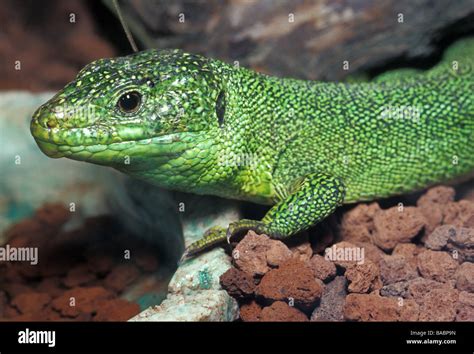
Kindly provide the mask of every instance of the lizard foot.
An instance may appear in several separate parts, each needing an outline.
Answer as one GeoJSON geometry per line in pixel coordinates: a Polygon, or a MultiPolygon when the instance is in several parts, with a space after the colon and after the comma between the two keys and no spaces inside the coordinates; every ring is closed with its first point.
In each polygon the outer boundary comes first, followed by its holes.
{"type": "Polygon", "coordinates": [[[227,230],[226,235],[227,242],[230,243],[235,236],[241,235],[247,231],[252,230],[259,234],[268,233],[268,227],[263,222],[259,221],[246,219],[243,219],[238,221],[230,223],[227,230]]]}
{"type": "Polygon", "coordinates": [[[228,229],[219,226],[215,226],[208,229],[204,234],[203,238],[199,239],[188,246],[180,259],[179,264],[208,249],[217,244],[226,241],[226,230],[228,229]]]}

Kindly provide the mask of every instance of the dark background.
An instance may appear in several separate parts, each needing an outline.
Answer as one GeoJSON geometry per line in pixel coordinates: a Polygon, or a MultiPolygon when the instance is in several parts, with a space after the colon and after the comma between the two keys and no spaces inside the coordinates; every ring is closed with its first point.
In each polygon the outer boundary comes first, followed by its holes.
{"type": "MultiPolygon", "coordinates": [[[[310,79],[339,80],[352,73],[367,72],[371,75],[396,67],[411,66],[425,68],[437,62],[443,49],[457,38],[474,33],[474,1],[390,0],[379,1],[367,0],[233,0],[137,0],[131,1],[121,0],[120,4],[123,14],[141,49],[152,48],[179,48],[208,55],[231,62],[238,61],[242,65],[267,73],[310,79]],[[342,70],[342,63],[345,59],[350,62],[349,71],[342,70]],[[398,22],[399,14],[403,14],[403,23],[398,22]],[[295,22],[288,21],[291,15],[295,22]]],[[[131,49],[110,1],[88,0],[0,0],[0,90],[23,89],[34,91],[57,90],[73,78],[81,67],[97,58],[130,54],[131,49]],[[21,60],[21,70],[14,70],[15,60],[21,60]],[[71,13],[75,15],[75,22],[70,22],[71,13]]]]}

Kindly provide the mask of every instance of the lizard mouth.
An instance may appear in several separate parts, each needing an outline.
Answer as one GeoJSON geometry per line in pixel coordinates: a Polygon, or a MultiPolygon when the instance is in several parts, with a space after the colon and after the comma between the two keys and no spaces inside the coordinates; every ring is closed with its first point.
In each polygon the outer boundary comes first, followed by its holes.
{"type": "Polygon", "coordinates": [[[187,137],[194,133],[188,132],[175,133],[146,138],[134,138],[124,139],[111,132],[101,135],[97,135],[97,130],[93,130],[92,127],[80,128],[76,128],[64,130],[57,128],[46,128],[37,123],[33,118],[30,128],[32,134],[38,146],[43,153],[52,158],[59,158],[64,157],[81,161],[86,161],[98,164],[111,166],[116,165],[124,165],[124,158],[134,158],[135,160],[152,159],[165,161],[177,157],[187,149],[187,137]]]}

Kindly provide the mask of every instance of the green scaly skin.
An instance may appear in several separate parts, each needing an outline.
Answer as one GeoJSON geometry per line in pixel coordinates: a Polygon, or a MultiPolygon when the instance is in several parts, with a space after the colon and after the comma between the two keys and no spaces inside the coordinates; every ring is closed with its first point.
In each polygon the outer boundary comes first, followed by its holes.
{"type": "Polygon", "coordinates": [[[169,189],[250,201],[273,206],[262,220],[242,220],[230,225],[228,229],[212,228],[205,237],[188,248],[186,255],[191,255],[249,228],[282,239],[308,228],[328,216],[341,204],[375,199],[413,191],[466,174],[474,169],[474,76],[473,72],[474,40],[463,40],[448,50],[442,62],[426,72],[407,70],[387,73],[369,83],[323,83],[271,77],[211,59],[177,50],[149,50],[125,57],[98,60],[86,66],[71,83],[36,111],[31,122],[31,131],[41,150],[50,157],[64,157],[112,167],[130,175],[169,189]],[[122,94],[138,91],[143,99],[135,112],[127,113],[120,109],[117,102],[122,94]]]}

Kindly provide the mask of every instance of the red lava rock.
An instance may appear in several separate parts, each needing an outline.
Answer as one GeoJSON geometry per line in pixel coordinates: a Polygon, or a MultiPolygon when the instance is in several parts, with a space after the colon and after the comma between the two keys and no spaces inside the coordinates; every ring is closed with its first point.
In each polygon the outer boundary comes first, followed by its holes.
{"type": "Polygon", "coordinates": [[[425,224],[425,219],[419,210],[414,207],[405,207],[400,211],[399,207],[393,207],[375,214],[374,223],[375,230],[373,234],[373,242],[379,247],[387,251],[392,249],[399,243],[408,243],[422,230],[425,224]]]}
{"type": "Polygon", "coordinates": [[[420,313],[419,305],[413,300],[400,300],[395,298],[383,297],[376,294],[349,294],[346,298],[344,309],[344,318],[351,321],[417,321],[420,313]]]}
{"type": "Polygon", "coordinates": [[[345,277],[341,276],[337,276],[334,280],[325,285],[319,306],[314,310],[311,316],[311,321],[344,321],[344,316],[343,310],[347,291],[346,292],[347,283],[345,277]]]}
{"type": "Polygon", "coordinates": [[[444,213],[444,208],[447,203],[454,201],[455,191],[452,187],[442,186],[438,186],[429,189],[427,192],[418,199],[417,204],[418,208],[425,218],[425,233],[428,235],[439,226],[443,223],[444,213]]]}
{"type": "MultiPolygon", "coordinates": [[[[376,264],[380,263],[379,262],[385,254],[382,250],[373,244],[368,242],[355,242],[354,245],[364,250],[364,256],[365,258],[370,260],[376,264]]],[[[399,244],[402,245],[404,244],[399,244]]]]}
{"type": "Polygon", "coordinates": [[[108,288],[113,290],[119,292],[123,291],[127,286],[131,284],[139,277],[140,273],[138,269],[135,265],[131,264],[122,264],[115,267],[107,276],[104,281],[104,285],[108,288]]]}
{"type": "Polygon", "coordinates": [[[457,310],[456,321],[463,321],[474,322],[474,293],[469,293],[465,291],[460,291],[458,301],[456,312],[457,310]]]}
{"type": "Polygon", "coordinates": [[[469,292],[474,293],[474,263],[469,262],[465,262],[461,264],[456,273],[456,288],[460,290],[469,292]]]}
{"type": "Polygon", "coordinates": [[[304,313],[282,301],[276,301],[270,306],[263,308],[260,314],[260,321],[267,322],[308,322],[308,317],[304,313]]]}
{"type": "Polygon", "coordinates": [[[270,266],[277,266],[286,260],[291,258],[292,254],[288,247],[280,241],[271,239],[265,235],[257,235],[254,231],[249,231],[246,236],[242,239],[233,251],[233,258],[237,268],[255,277],[259,277],[266,273],[270,268],[270,266]]]}
{"type": "Polygon", "coordinates": [[[421,252],[425,250],[424,248],[411,243],[400,243],[395,247],[392,253],[392,255],[399,255],[404,257],[406,261],[410,263],[416,267],[417,265],[417,255],[421,252]]]}
{"type": "Polygon", "coordinates": [[[40,222],[49,226],[57,227],[61,226],[71,218],[71,213],[64,205],[55,203],[57,204],[45,204],[36,211],[35,216],[40,222]]]}
{"type": "Polygon", "coordinates": [[[51,295],[44,293],[35,293],[31,292],[29,293],[25,293],[18,295],[12,299],[11,304],[17,308],[19,312],[23,314],[35,312],[42,310],[45,306],[49,304],[51,300],[51,295]]]}
{"type": "Polygon", "coordinates": [[[380,279],[380,275],[379,268],[374,263],[367,259],[364,263],[354,265],[348,268],[344,274],[348,281],[349,282],[348,291],[354,293],[365,293],[373,291],[382,288],[382,283],[380,279]]]}
{"type": "Polygon", "coordinates": [[[17,296],[18,295],[23,293],[34,292],[34,289],[31,287],[22,283],[21,283],[9,282],[11,283],[6,283],[2,285],[2,290],[3,290],[12,298],[17,296]]]}
{"type": "Polygon", "coordinates": [[[64,320],[58,313],[48,306],[38,311],[37,311],[20,315],[12,318],[13,321],[25,321],[29,322],[34,321],[55,321],[64,320]]]}
{"type": "Polygon", "coordinates": [[[11,226],[5,233],[5,239],[9,240],[8,244],[9,243],[11,247],[27,247],[31,243],[33,235],[39,239],[43,236],[46,230],[44,226],[37,219],[32,218],[30,219],[25,219],[11,226]]]}
{"type": "Polygon", "coordinates": [[[293,255],[289,249],[282,242],[275,240],[270,240],[275,242],[276,243],[272,243],[270,248],[269,249],[266,253],[266,258],[267,264],[271,267],[277,267],[281,265],[282,263],[293,255]],[[287,252],[289,251],[290,253],[287,252]]]}
{"type": "Polygon", "coordinates": [[[452,225],[443,225],[439,226],[423,240],[426,247],[433,250],[440,250],[444,248],[447,244],[450,237],[456,233],[456,228],[452,225]]]}
{"type": "Polygon", "coordinates": [[[61,296],[53,300],[52,305],[53,308],[58,311],[64,316],[69,317],[77,317],[81,312],[92,313],[97,311],[101,301],[113,298],[114,294],[102,287],[79,287],[64,292],[61,296]]]}
{"type": "Polygon", "coordinates": [[[406,260],[405,256],[401,255],[387,255],[382,258],[379,264],[381,279],[385,285],[407,280],[413,279],[418,277],[418,273],[416,265],[406,260]]]}
{"type": "Polygon", "coordinates": [[[124,321],[128,320],[140,312],[140,308],[138,304],[123,299],[118,298],[102,302],[101,306],[97,308],[97,312],[94,318],[94,321],[124,321]]]}
{"type": "Polygon", "coordinates": [[[422,277],[433,280],[441,282],[447,282],[454,278],[455,273],[459,265],[457,261],[452,258],[452,256],[445,252],[439,251],[435,251],[427,250],[421,253],[417,256],[418,264],[418,269],[422,277]]]}
{"type": "Polygon", "coordinates": [[[14,237],[8,239],[8,243],[11,248],[16,248],[29,247],[29,246],[32,242],[31,237],[30,235],[18,235],[14,237]]]}
{"type": "Polygon", "coordinates": [[[447,203],[444,209],[444,215],[443,224],[450,224],[459,227],[470,227],[471,219],[474,214],[474,203],[470,201],[466,200],[459,200],[461,201],[447,203]]]}
{"type": "MultiPolygon", "coordinates": [[[[139,312],[139,306],[124,300],[118,299],[114,293],[101,287],[92,287],[93,284],[105,283],[105,279],[98,279],[111,272],[115,262],[107,253],[116,252],[118,247],[111,248],[103,239],[104,235],[110,235],[114,228],[109,218],[94,218],[84,223],[83,227],[70,231],[61,231],[60,227],[70,216],[64,207],[48,205],[39,210],[34,219],[28,219],[12,227],[9,231],[16,247],[34,246],[40,248],[40,264],[32,266],[27,263],[0,264],[0,288],[5,291],[0,291],[0,320],[29,321],[77,320],[81,321],[100,320],[127,320],[139,312]],[[90,239],[94,235],[102,241],[91,244],[90,239]],[[68,292],[62,284],[72,288],[68,292]],[[89,287],[77,287],[87,283],[89,287]]],[[[107,279],[108,285],[116,291],[127,285],[139,275],[138,269],[131,261],[128,265],[115,267],[107,279]]],[[[137,244],[134,254],[143,255],[135,261],[145,270],[156,269],[156,260],[149,257],[151,251],[143,249],[147,245],[137,244]]],[[[127,245],[133,244],[133,239],[129,239],[127,245]]]]}
{"type": "Polygon", "coordinates": [[[323,257],[319,255],[315,255],[309,260],[309,265],[313,271],[315,277],[325,282],[328,282],[336,276],[336,267],[334,263],[327,260],[323,257]]]}
{"type": "Polygon", "coordinates": [[[444,287],[430,290],[423,298],[421,303],[419,321],[452,321],[455,319],[458,299],[459,295],[457,290],[446,286],[444,287]]]}
{"type": "Polygon", "coordinates": [[[4,318],[9,319],[11,319],[15,318],[20,315],[19,311],[14,307],[10,305],[7,305],[4,310],[4,318]]]}
{"type": "Polygon", "coordinates": [[[474,228],[474,215],[471,215],[471,216],[467,218],[467,219],[464,223],[464,227],[469,228],[474,228]]]}
{"type": "Polygon", "coordinates": [[[254,300],[253,300],[248,303],[245,303],[241,305],[240,310],[240,319],[245,322],[255,322],[260,320],[260,316],[262,309],[260,305],[254,300]]]}
{"type": "Polygon", "coordinates": [[[420,197],[417,202],[417,207],[430,207],[434,204],[444,205],[449,202],[454,201],[455,196],[455,192],[454,188],[447,186],[437,186],[431,188],[427,190],[427,192],[420,197]]]}
{"type": "Polygon", "coordinates": [[[302,261],[309,261],[313,254],[313,252],[311,244],[307,241],[299,244],[290,248],[291,253],[292,251],[293,257],[297,258],[302,261]]]}
{"type": "Polygon", "coordinates": [[[45,278],[37,285],[36,289],[38,292],[42,292],[47,293],[53,297],[53,298],[57,297],[63,293],[64,291],[65,290],[61,288],[61,281],[59,277],[48,277],[50,278],[45,278]]]}
{"type": "Polygon", "coordinates": [[[451,288],[450,284],[443,283],[436,281],[428,279],[422,278],[420,277],[409,281],[408,289],[409,297],[414,299],[417,303],[421,304],[426,295],[433,289],[441,289],[439,290],[451,288]]]}
{"type": "Polygon", "coordinates": [[[461,228],[457,227],[454,234],[451,234],[446,247],[447,250],[450,251],[453,257],[458,257],[461,262],[464,261],[474,262],[474,228],[461,228]]]}
{"type": "Polygon", "coordinates": [[[114,265],[114,261],[111,257],[104,255],[95,255],[88,259],[87,266],[89,270],[89,271],[94,272],[102,277],[111,271],[114,265]]]}
{"type": "Polygon", "coordinates": [[[39,275],[43,278],[53,277],[58,276],[64,276],[70,268],[74,266],[81,258],[80,254],[76,253],[77,251],[68,250],[63,252],[61,248],[50,247],[46,248],[42,248],[40,258],[44,260],[39,263],[38,267],[39,275]]]}
{"type": "Polygon", "coordinates": [[[96,279],[96,275],[89,271],[89,267],[85,264],[81,264],[71,269],[68,273],[66,277],[62,279],[62,283],[68,288],[72,288],[89,283],[96,279]]]}
{"type": "Polygon", "coordinates": [[[323,287],[322,282],[316,279],[311,268],[307,264],[296,259],[290,259],[284,263],[277,269],[269,270],[262,279],[256,290],[256,295],[262,297],[268,301],[294,301],[294,305],[304,310],[308,310],[314,308],[322,294],[323,287]]]}
{"type": "Polygon", "coordinates": [[[4,313],[6,308],[8,304],[8,301],[7,296],[5,292],[0,290],[0,318],[3,317],[4,317],[4,313]]]}
{"type": "Polygon", "coordinates": [[[17,265],[17,269],[21,276],[25,278],[32,279],[39,278],[41,274],[41,268],[37,265],[33,265],[29,263],[24,263],[17,265]]]}
{"type": "Polygon", "coordinates": [[[15,282],[16,282],[23,277],[22,276],[19,271],[19,267],[15,264],[12,263],[8,264],[2,264],[5,266],[1,268],[0,269],[1,278],[0,279],[6,283],[15,282]]]}
{"type": "Polygon", "coordinates": [[[364,262],[365,256],[366,255],[361,252],[365,252],[365,249],[357,246],[355,244],[343,241],[333,245],[325,250],[325,254],[324,258],[332,262],[339,267],[343,269],[350,267],[359,263],[364,262]]]}
{"type": "Polygon", "coordinates": [[[431,284],[439,284],[440,287],[446,284],[440,283],[432,280],[426,279],[420,277],[407,281],[402,281],[385,285],[380,289],[379,293],[383,296],[393,297],[414,298],[416,302],[425,295],[429,291],[431,284]]]}
{"type": "Polygon", "coordinates": [[[256,287],[254,280],[252,276],[246,273],[235,268],[230,268],[224,273],[220,276],[220,284],[233,298],[241,299],[252,296],[254,292],[256,287]]]}
{"type": "Polygon", "coordinates": [[[374,217],[377,212],[381,211],[379,204],[375,202],[370,204],[359,204],[355,207],[344,214],[342,219],[340,232],[344,241],[355,242],[371,242],[372,234],[374,230],[374,217]]]}

